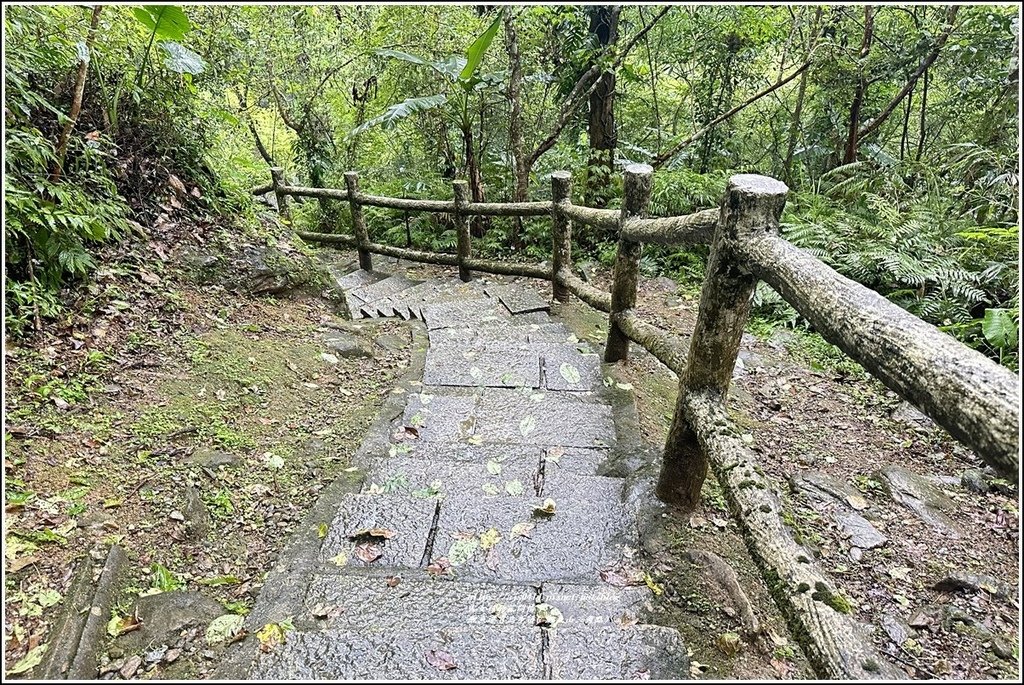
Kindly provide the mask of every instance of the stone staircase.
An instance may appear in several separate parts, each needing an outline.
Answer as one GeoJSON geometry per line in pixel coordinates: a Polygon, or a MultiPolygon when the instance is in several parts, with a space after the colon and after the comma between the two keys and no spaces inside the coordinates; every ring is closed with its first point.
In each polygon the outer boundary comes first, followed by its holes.
{"type": "Polygon", "coordinates": [[[644,623],[645,606],[653,596],[633,558],[640,546],[637,507],[624,501],[622,479],[597,475],[618,436],[597,355],[548,315],[548,303],[527,288],[484,279],[465,284],[452,277],[415,281],[402,273],[354,272],[337,275],[354,318],[390,316],[421,320],[413,331],[428,341],[420,379],[407,381],[359,449],[356,463],[366,475],[357,486],[341,483],[325,492],[269,577],[246,626],[255,635],[269,623],[287,624],[283,644],[251,637],[235,645],[216,675],[220,678],[277,679],[678,679],[690,677],[687,651],[675,629],[644,623]]]}

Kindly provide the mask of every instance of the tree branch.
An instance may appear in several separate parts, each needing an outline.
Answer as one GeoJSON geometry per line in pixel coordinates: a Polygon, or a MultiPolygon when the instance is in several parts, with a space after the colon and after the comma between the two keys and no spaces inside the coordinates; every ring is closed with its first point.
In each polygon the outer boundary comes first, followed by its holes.
{"type": "Polygon", "coordinates": [[[925,58],[904,86],[882,111],[875,117],[864,125],[858,132],[858,139],[870,134],[876,130],[895,110],[902,101],[914,88],[917,81],[935,61],[953,31],[956,17],[960,6],[954,5],[949,8],[946,19],[946,26],[938,38],[932,50],[925,58]]]}
{"type": "Polygon", "coordinates": [[[95,40],[99,18],[103,5],[95,5],[92,9],[90,24],[85,43],[85,53],[79,61],[77,74],[72,103],[67,119],[61,131],[58,141],[55,164],[49,179],[54,182],[58,181],[62,174],[68,142],[70,134],[77,122],[81,109],[91,50],[95,40]]]}
{"type": "Polygon", "coordinates": [[[757,93],[711,121],[703,128],[677,144],[670,150],[657,156],[652,163],[653,168],[659,168],[671,159],[683,149],[696,141],[720,123],[730,118],[756,101],[782,87],[797,77],[809,67],[812,62],[808,61],[784,79],[757,93]]]}

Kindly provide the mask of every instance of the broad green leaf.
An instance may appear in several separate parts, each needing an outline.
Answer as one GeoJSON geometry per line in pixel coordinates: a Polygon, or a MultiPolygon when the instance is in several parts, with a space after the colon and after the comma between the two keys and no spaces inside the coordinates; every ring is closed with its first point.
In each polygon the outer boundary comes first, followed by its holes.
{"type": "Polygon", "coordinates": [[[502,9],[491,24],[484,33],[479,36],[467,50],[466,55],[466,63],[459,75],[459,81],[468,81],[475,73],[479,67],[486,52],[494,38],[501,24],[504,14],[504,9],[502,9]]]}
{"type": "Polygon", "coordinates": [[[172,71],[179,73],[200,74],[205,70],[206,64],[199,55],[178,43],[171,41],[166,41],[160,44],[168,54],[165,60],[165,66],[172,71]]]}
{"type": "Polygon", "coordinates": [[[464,67],[466,63],[465,58],[457,55],[450,56],[442,60],[432,61],[407,53],[395,50],[384,49],[376,51],[377,55],[396,59],[431,68],[453,81],[457,78],[460,72],[464,67]]]}
{"type": "Polygon", "coordinates": [[[22,659],[15,663],[11,669],[7,671],[7,675],[16,675],[24,673],[30,670],[41,663],[42,657],[48,646],[47,644],[41,644],[30,650],[22,659]]]}
{"type": "Polygon", "coordinates": [[[450,546],[447,556],[452,566],[460,565],[467,562],[475,553],[479,547],[479,540],[475,537],[458,540],[450,546]]]}
{"type": "Polygon", "coordinates": [[[156,37],[165,40],[182,40],[191,29],[190,21],[180,7],[172,5],[144,5],[141,7],[133,8],[132,13],[146,28],[155,33],[156,37]]]}
{"type": "Polygon", "coordinates": [[[536,420],[532,415],[528,415],[519,422],[519,429],[522,436],[525,437],[532,433],[536,426],[536,420]]]}
{"type": "Polygon", "coordinates": [[[516,479],[505,483],[505,491],[510,495],[516,497],[522,496],[524,493],[524,488],[522,483],[520,480],[516,479]]]}
{"type": "Polygon", "coordinates": [[[1018,330],[1012,315],[1008,309],[986,309],[982,323],[982,331],[985,338],[993,347],[1012,349],[1017,346],[1018,330]]]}
{"type": "Polygon", "coordinates": [[[494,459],[490,459],[486,464],[486,469],[489,474],[496,476],[501,474],[502,468],[501,464],[494,459]]]}
{"type": "Polygon", "coordinates": [[[365,122],[350,132],[346,137],[346,140],[358,135],[371,128],[378,126],[385,128],[390,128],[395,126],[399,120],[416,113],[436,108],[447,102],[447,98],[443,93],[429,96],[407,99],[400,103],[390,106],[384,113],[365,122]]]}

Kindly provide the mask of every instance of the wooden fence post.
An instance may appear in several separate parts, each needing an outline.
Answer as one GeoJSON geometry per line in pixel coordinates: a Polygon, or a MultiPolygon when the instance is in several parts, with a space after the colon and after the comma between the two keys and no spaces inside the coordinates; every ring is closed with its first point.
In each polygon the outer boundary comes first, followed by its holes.
{"type": "Polygon", "coordinates": [[[469,187],[467,181],[457,179],[453,184],[455,207],[455,217],[457,233],[457,250],[460,279],[464,282],[469,282],[472,278],[470,269],[465,265],[465,261],[472,257],[470,226],[469,216],[463,212],[470,201],[469,187]]]}
{"type": "Polygon", "coordinates": [[[372,262],[371,253],[366,249],[370,242],[361,204],[356,199],[359,192],[358,173],[354,171],[349,171],[344,174],[345,183],[348,194],[353,226],[353,230],[357,243],[357,249],[360,269],[367,271],[372,271],[372,262]]]}
{"type": "Polygon", "coordinates": [[[283,168],[279,167],[271,167],[272,185],[274,191],[277,204],[277,208],[279,213],[283,218],[288,219],[290,215],[287,204],[288,200],[287,195],[281,191],[281,187],[285,185],[283,168]]]}
{"type": "Polygon", "coordinates": [[[566,286],[559,281],[559,274],[563,269],[571,270],[572,264],[571,250],[572,232],[572,223],[559,208],[559,203],[567,203],[571,201],[571,173],[567,171],[556,171],[551,174],[552,206],[551,218],[552,222],[552,290],[553,298],[559,302],[566,302],[569,298],[569,291],[566,286]]]}
{"type": "Polygon", "coordinates": [[[712,245],[685,371],[679,380],[679,390],[673,421],[667,438],[657,492],[661,500],[691,510],[699,503],[701,487],[707,474],[707,459],[698,446],[696,437],[685,416],[686,398],[693,393],[709,393],[723,403],[727,395],[745,324],[748,319],[757,280],[737,257],[736,246],[754,235],[777,231],[788,190],[787,185],[768,177],[753,175],[737,175],[730,178],[720,209],[719,221],[712,245]]]}
{"type": "MultiPolygon", "coordinates": [[[[605,362],[617,362],[627,358],[629,349],[629,339],[616,323],[616,315],[635,306],[639,263],[643,245],[620,237],[614,269],[614,279],[611,296],[611,310],[609,316],[609,328],[604,357],[605,362]]],[[[631,164],[626,169],[624,175],[624,197],[619,222],[620,232],[622,224],[628,219],[642,217],[646,214],[652,189],[653,167],[643,164],[631,164]]]]}

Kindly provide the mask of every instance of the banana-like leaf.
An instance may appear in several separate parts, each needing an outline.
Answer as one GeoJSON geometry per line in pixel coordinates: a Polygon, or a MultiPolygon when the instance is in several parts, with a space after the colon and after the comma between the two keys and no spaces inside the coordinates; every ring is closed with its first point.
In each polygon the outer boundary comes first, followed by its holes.
{"type": "Polygon", "coordinates": [[[396,59],[431,68],[453,81],[457,79],[460,72],[464,67],[466,63],[465,57],[457,56],[449,56],[443,60],[435,61],[427,60],[411,54],[395,50],[385,49],[375,51],[377,55],[396,59]]]}
{"type": "Polygon", "coordinates": [[[466,53],[466,63],[458,77],[460,81],[467,81],[473,76],[480,65],[486,51],[490,45],[500,26],[504,13],[504,8],[500,11],[486,31],[482,34],[471,44],[466,53]]]}
{"type": "Polygon", "coordinates": [[[176,42],[170,41],[166,41],[160,44],[167,51],[168,55],[165,61],[167,68],[178,73],[201,74],[205,69],[206,65],[202,58],[196,53],[176,42]]]}
{"type": "Polygon", "coordinates": [[[447,97],[443,93],[419,98],[411,98],[391,106],[384,113],[365,122],[347,134],[346,139],[350,139],[375,126],[380,126],[384,128],[391,128],[400,120],[413,114],[439,107],[447,101],[447,97]]]}
{"type": "Polygon", "coordinates": [[[186,15],[178,6],[170,5],[144,5],[140,7],[133,8],[132,12],[138,21],[155,34],[157,38],[164,40],[171,40],[175,41],[182,40],[187,32],[191,31],[191,25],[186,15]]]}

